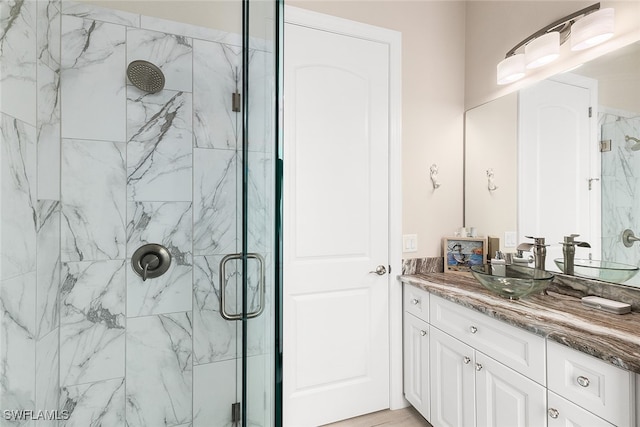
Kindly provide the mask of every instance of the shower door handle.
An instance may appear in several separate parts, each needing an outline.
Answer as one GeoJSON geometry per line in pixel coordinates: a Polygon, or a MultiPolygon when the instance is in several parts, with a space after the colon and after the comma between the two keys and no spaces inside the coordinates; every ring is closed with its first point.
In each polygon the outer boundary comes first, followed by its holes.
{"type": "MultiPolygon", "coordinates": [[[[220,297],[220,312],[222,317],[227,320],[240,320],[243,318],[242,313],[229,313],[226,309],[226,286],[227,282],[226,277],[226,265],[229,260],[239,260],[243,259],[243,254],[229,254],[222,258],[220,265],[220,276],[219,274],[221,296],[220,297]]],[[[246,313],[246,317],[248,319],[257,317],[264,311],[265,303],[265,274],[264,259],[260,254],[254,253],[246,253],[246,259],[257,259],[259,266],[259,279],[258,284],[259,300],[259,304],[256,310],[246,313]]]]}

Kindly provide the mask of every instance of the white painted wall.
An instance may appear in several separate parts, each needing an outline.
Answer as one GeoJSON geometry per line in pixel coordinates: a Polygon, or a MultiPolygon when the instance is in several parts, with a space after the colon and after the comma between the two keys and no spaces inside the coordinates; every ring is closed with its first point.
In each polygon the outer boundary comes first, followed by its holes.
{"type": "Polygon", "coordinates": [[[287,4],[395,30],[402,33],[403,60],[402,67],[403,92],[403,234],[418,234],[418,252],[404,254],[405,257],[441,256],[441,236],[452,235],[462,224],[463,174],[464,55],[465,2],[453,1],[287,1],[287,4]],[[440,188],[434,191],[429,177],[429,166],[435,162],[439,167],[440,188]]]}
{"type": "Polygon", "coordinates": [[[616,26],[616,33],[613,38],[599,46],[579,52],[570,52],[570,41],[561,46],[561,57],[553,63],[536,71],[531,72],[523,79],[511,85],[501,86],[496,85],[496,65],[511,48],[531,34],[554,21],[594,3],[592,0],[584,1],[467,1],[465,84],[465,106],[469,109],[548,77],[557,73],[571,68],[607,52],[640,39],[640,1],[635,0],[623,1],[601,1],[601,8],[611,7],[615,8],[616,26]]]}

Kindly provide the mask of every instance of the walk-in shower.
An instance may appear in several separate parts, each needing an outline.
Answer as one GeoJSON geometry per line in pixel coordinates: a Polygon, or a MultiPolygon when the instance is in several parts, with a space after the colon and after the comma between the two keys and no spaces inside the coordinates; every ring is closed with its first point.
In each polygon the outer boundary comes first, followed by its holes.
{"type": "MultiPolygon", "coordinates": [[[[640,229],[640,218],[635,214],[638,208],[637,200],[640,193],[640,157],[637,153],[640,149],[640,141],[637,137],[640,133],[640,117],[634,112],[615,109],[610,109],[605,106],[600,106],[599,121],[601,140],[610,141],[610,150],[601,152],[601,171],[602,183],[601,187],[602,209],[602,260],[632,265],[637,265],[638,261],[637,245],[632,245],[628,238],[640,229]]],[[[636,275],[624,283],[628,285],[640,286],[640,276],[636,275]]]]}
{"type": "Polygon", "coordinates": [[[205,427],[278,425],[277,392],[278,294],[275,271],[278,264],[275,185],[276,175],[277,2],[224,2],[214,1],[74,2],[65,0],[9,0],[0,2],[0,119],[1,123],[0,266],[0,426],[205,427]],[[241,94],[240,112],[231,104],[237,90],[241,94]]]}

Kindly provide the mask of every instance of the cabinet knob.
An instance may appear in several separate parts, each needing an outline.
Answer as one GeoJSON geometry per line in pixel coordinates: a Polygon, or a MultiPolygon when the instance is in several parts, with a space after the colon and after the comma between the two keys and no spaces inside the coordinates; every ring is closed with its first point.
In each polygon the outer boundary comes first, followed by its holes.
{"type": "Polygon", "coordinates": [[[469,329],[472,334],[475,334],[477,331],[477,327],[473,326],[469,326],[471,327],[469,329]]]}
{"type": "Polygon", "coordinates": [[[411,301],[412,304],[417,305],[419,302],[419,300],[415,298],[414,297],[411,301]]]}
{"type": "Polygon", "coordinates": [[[482,365],[480,363],[476,363],[475,369],[477,370],[475,371],[480,371],[482,369],[482,365]]]}
{"type": "Polygon", "coordinates": [[[549,408],[548,410],[548,414],[550,418],[557,419],[559,416],[559,412],[557,409],[553,408],[549,408]]]}
{"type": "Polygon", "coordinates": [[[423,336],[427,335],[427,332],[425,330],[421,330],[420,332],[421,336],[423,336]]]}
{"type": "Polygon", "coordinates": [[[590,382],[589,379],[583,376],[579,376],[578,378],[577,376],[577,382],[580,386],[585,387],[585,388],[589,386],[590,382]]]}
{"type": "Polygon", "coordinates": [[[469,364],[471,360],[468,356],[465,356],[463,360],[464,364],[469,364]]]}

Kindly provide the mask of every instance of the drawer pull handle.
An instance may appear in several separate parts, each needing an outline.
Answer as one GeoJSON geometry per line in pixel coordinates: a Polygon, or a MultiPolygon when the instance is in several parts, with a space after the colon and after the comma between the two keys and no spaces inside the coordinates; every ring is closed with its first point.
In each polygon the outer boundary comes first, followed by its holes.
{"type": "Polygon", "coordinates": [[[480,363],[476,363],[476,368],[475,366],[476,371],[480,371],[482,369],[482,365],[480,363]]]}
{"type": "Polygon", "coordinates": [[[412,304],[417,305],[420,301],[418,299],[414,298],[411,301],[412,304]]]}
{"type": "Polygon", "coordinates": [[[578,384],[583,387],[588,387],[590,383],[589,379],[583,376],[579,376],[577,379],[578,384]]]}
{"type": "Polygon", "coordinates": [[[421,330],[420,332],[421,336],[424,336],[428,333],[424,330],[421,330]]]}
{"type": "Polygon", "coordinates": [[[554,418],[552,419],[557,419],[559,416],[559,412],[557,409],[553,408],[549,408],[548,413],[549,417],[554,418]]]}
{"type": "Polygon", "coordinates": [[[468,356],[465,356],[463,360],[464,364],[469,364],[471,360],[468,356]]]}
{"type": "Polygon", "coordinates": [[[475,334],[477,331],[477,327],[473,326],[472,325],[469,329],[472,334],[475,334]]]}

